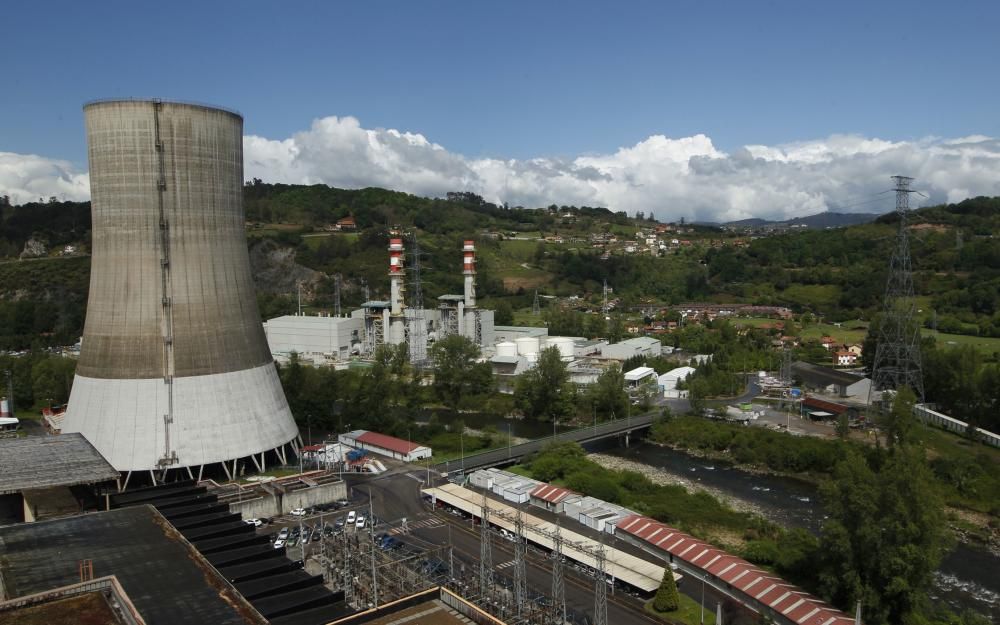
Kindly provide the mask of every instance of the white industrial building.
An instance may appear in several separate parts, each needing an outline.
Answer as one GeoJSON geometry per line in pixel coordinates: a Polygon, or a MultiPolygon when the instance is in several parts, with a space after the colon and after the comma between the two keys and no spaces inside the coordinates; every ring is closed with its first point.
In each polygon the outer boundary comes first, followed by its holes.
{"type": "Polygon", "coordinates": [[[412,462],[419,459],[432,457],[432,448],[383,434],[364,430],[356,430],[337,437],[339,442],[350,447],[367,451],[406,462],[412,462]]]}
{"type": "Polygon", "coordinates": [[[687,397],[687,391],[677,389],[678,383],[686,379],[695,372],[695,368],[688,366],[683,366],[671,370],[663,374],[658,377],[658,386],[660,390],[665,398],[683,398],[687,397]]]}
{"type": "Polygon", "coordinates": [[[306,316],[286,315],[266,321],[263,325],[269,348],[273,356],[287,356],[294,352],[306,360],[319,364],[328,359],[345,361],[360,349],[364,330],[364,319],[356,317],[306,316]]]}
{"type": "Polygon", "coordinates": [[[658,378],[656,372],[653,368],[644,366],[636,368],[625,373],[624,376],[626,387],[635,388],[647,383],[651,383],[658,378]]]}
{"type": "Polygon", "coordinates": [[[661,342],[657,339],[649,337],[635,337],[614,344],[608,345],[602,348],[601,354],[603,358],[623,361],[636,356],[661,356],[661,342]]]}

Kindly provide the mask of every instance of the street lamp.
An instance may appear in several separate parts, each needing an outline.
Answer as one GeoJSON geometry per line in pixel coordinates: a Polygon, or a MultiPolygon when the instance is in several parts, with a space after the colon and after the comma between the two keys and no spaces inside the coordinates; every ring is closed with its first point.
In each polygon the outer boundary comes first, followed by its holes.
{"type": "Polygon", "coordinates": [[[702,575],[701,578],[702,583],[701,586],[701,598],[700,607],[701,613],[700,620],[700,624],[704,625],[704,604],[705,582],[705,575],[702,575]]]}

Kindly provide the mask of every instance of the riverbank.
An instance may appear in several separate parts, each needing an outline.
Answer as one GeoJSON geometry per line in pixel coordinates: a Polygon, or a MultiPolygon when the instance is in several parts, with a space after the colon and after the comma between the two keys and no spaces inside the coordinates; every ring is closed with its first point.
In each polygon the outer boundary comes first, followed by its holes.
{"type": "Polygon", "coordinates": [[[587,455],[588,459],[606,469],[618,471],[632,471],[640,474],[647,478],[655,484],[662,485],[677,485],[682,487],[691,494],[702,492],[712,496],[737,512],[755,514],[775,523],[779,522],[769,516],[764,509],[747,500],[736,497],[719,489],[700,484],[696,480],[686,479],[664,470],[642,463],[615,456],[597,453],[587,455]]]}

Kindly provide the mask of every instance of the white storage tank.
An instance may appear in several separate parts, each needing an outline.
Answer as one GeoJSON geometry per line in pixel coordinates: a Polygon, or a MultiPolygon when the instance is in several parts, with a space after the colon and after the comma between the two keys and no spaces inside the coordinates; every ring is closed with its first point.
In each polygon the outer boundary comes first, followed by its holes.
{"type": "Polygon", "coordinates": [[[497,356],[506,357],[516,357],[518,353],[518,346],[513,342],[505,341],[496,344],[496,352],[497,356]]]}
{"type": "Polygon", "coordinates": [[[559,351],[561,356],[564,361],[572,360],[574,358],[575,346],[575,342],[572,338],[566,337],[560,337],[549,337],[546,342],[546,347],[556,347],[559,351]]]}
{"type": "Polygon", "coordinates": [[[539,350],[540,344],[538,337],[522,337],[515,340],[518,355],[538,354],[539,350]]]}

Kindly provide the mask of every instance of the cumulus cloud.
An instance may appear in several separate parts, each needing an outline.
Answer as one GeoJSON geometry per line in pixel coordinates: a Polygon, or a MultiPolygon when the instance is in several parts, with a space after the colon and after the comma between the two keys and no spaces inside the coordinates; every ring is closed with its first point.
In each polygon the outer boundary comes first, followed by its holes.
{"type": "Polygon", "coordinates": [[[706,135],[675,138],[657,135],[611,153],[584,155],[571,159],[538,158],[521,160],[469,158],[450,151],[419,134],[380,129],[365,129],[354,117],[329,117],[315,121],[310,128],[281,141],[251,136],[244,141],[248,176],[291,183],[322,183],[349,187],[382,186],[422,195],[439,196],[451,190],[470,190],[494,201],[531,207],[558,204],[605,206],[615,210],[654,212],[658,218],[724,221],[755,217],[782,219],[829,210],[848,212],[883,212],[893,208],[891,194],[875,195],[891,187],[890,175],[902,173],[917,178],[916,186],[930,197],[922,202],[952,202],[976,195],[1000,195],[1000,140],[980,135],[951,139],[931,138],[914,141],[895,141],[851,135],[835,135],[822,139],[778,145],[748,145],[728,153],[719,150],[706,135]]]}
{"type": "MultiPolygon", "coordinates": [[[[570,158],[499,159],[465,157],[418,134],[391,129],[365,129],[357,118],[333,116],[315,120],[310,127],[287,138],[244,137],[245,175],[273,182],[309,184],[320,183],[349,188],[379,186],[426,196],[442,196],[449,191],[473,191],[492,201],[530,207],[571,204],[608,207],[614,210],[653,212],[660,220],[686,218],[690,220],[725,221],[756,217],[782,219],[830,210],[848,212],[884,212],[892,209],[892,194],[876,195],[890,188],[889,175],[904,174],[916,178],[915,186],[930,197],[920,203],[954,202],[974,195],[1000,195],[1000,139],[980,135],[900,141],[851,135],[835,135],[821,139],[777,145],[747,145],[725,153],[706,135],[673,138],[657,134],[608,154],[591,154],[570,158]]],[[[0,194],[6,192],[23,201],[60,193],[74,199],[86,196],[86,177],[62,161],[0,153],[0,194]]]]}
{"type": "Polygon", "coordinates": [[[54,196],[64,200],[81,201],[89,199],[89,179],[87,173],[77,171],[72,164],[67,161],[51,159],[36,155],[0,152],[0,195],[8,195],[13,204],[20,204],[54,196]]]}

